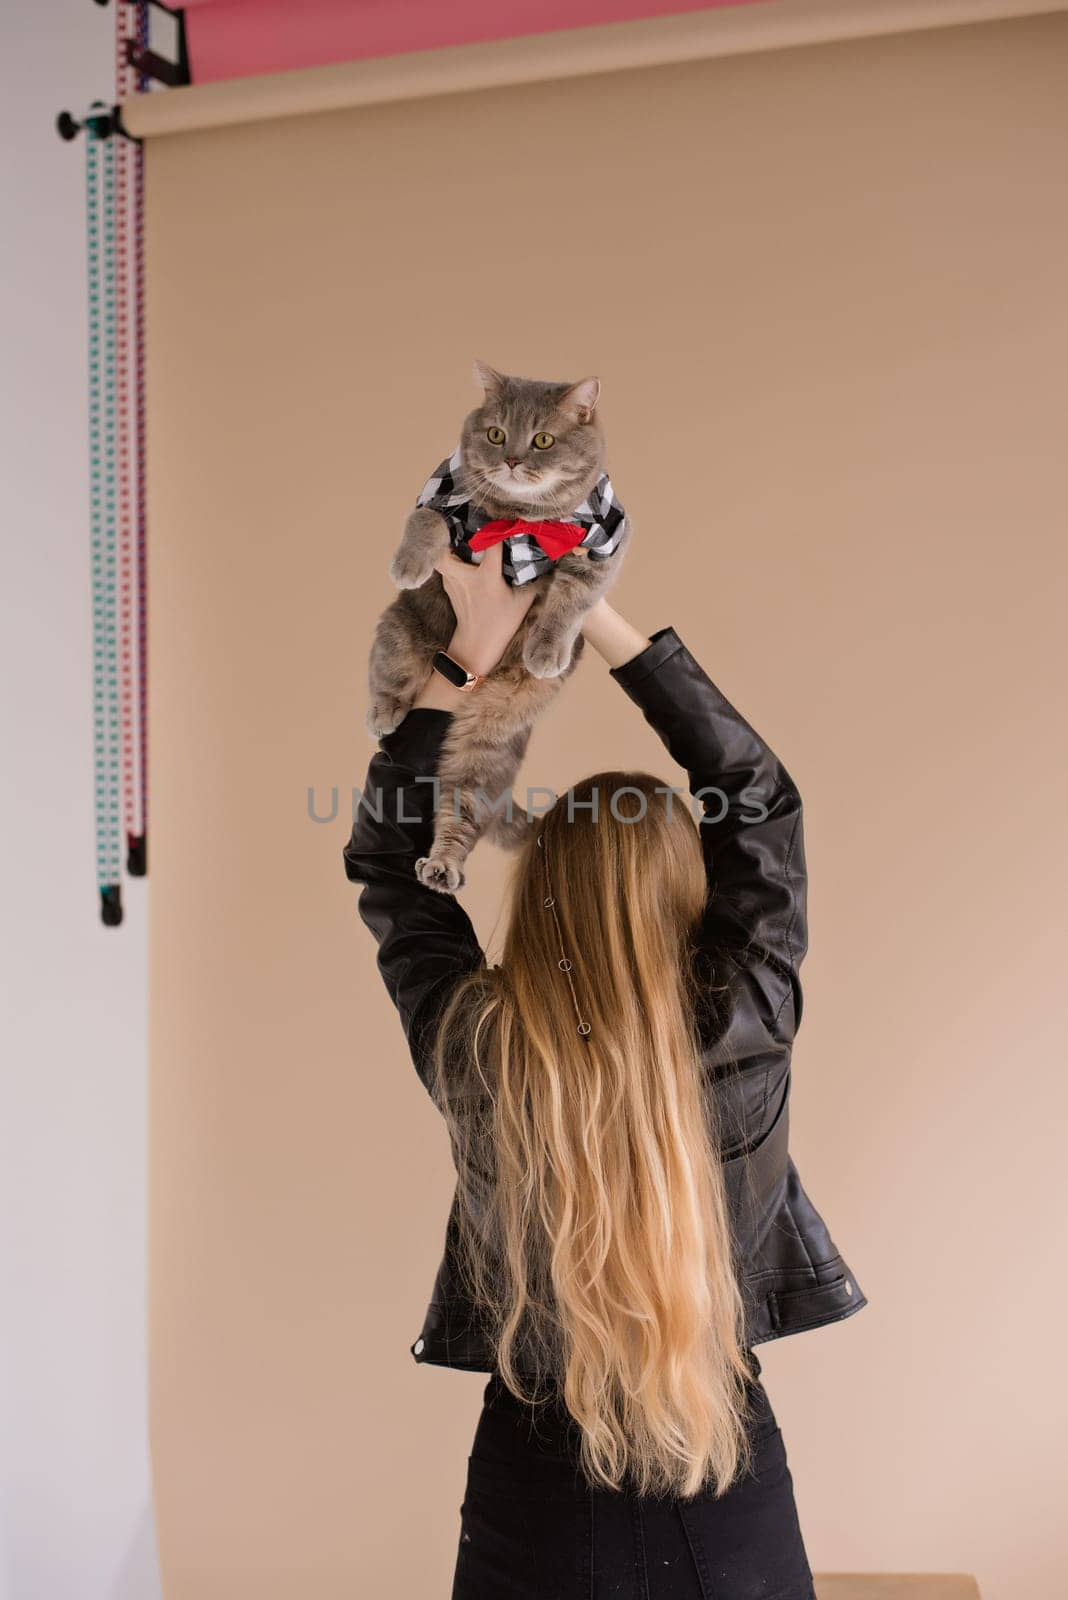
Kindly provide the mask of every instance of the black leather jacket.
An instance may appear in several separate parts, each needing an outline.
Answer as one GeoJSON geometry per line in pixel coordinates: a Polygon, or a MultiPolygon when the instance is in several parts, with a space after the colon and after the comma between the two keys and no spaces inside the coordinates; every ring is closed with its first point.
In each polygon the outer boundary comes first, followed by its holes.
{"type": "MultiPolygon", "coordinates": [[[[753,1345],[848,1317],[868,1302],[804,1189],[788,1150],[791,1048],[803,1005],[797,971],[806,949],[806,878],[799,793],[778,759],[713,684],[671,627],[657,631],[644,651],[611,673],[656,731],[700,800],[709,897],[698,941],[702,976],[728,991],[729,1007],[710,1002],[700,1027],[706,1093],[715,1097],[737,1266],[753,1345]]],[[[414,1063],[425,1085],[435,1022],[454,982],[485,959],[470,920],[456,899],[421,886],[414,875],[414,861],[428,852],[434,822],[434,772],[451,713],[417,707],[374,754],[344,859],[348,878],[363,885],[358,910],[378,942],[378,966],[402,1020],[414,1063]]],[[[495,1370],[494,1351],[458,1282],[454,1194],[442,1260],[420,1335],[410,1348],[415,1360],[481,1371],[495,1370]]]]}

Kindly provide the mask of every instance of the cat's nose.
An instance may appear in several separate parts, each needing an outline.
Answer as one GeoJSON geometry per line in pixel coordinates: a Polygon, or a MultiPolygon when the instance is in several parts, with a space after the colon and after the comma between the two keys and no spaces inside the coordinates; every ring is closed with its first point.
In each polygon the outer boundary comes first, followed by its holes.
{"type": "Polygon", "coordinates": [[[514,468],[517,465],[520,458],[512,457],[506,457],[506,463],[510,468],[514,468]]]}

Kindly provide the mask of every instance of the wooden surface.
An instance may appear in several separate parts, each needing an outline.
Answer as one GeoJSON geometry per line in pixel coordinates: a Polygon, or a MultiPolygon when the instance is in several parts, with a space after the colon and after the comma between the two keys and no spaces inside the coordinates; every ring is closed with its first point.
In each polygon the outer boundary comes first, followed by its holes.
{"type": "Polygon", "coordinates": [[[818,1600],[980,1600],[980,1592],[974,1577],[963,1574],[815,1574],[818,1600]]]}

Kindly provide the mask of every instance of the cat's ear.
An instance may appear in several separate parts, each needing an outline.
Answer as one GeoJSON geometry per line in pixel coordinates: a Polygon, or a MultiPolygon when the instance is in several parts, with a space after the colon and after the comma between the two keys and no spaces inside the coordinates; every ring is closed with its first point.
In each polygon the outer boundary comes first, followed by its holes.
{"type": "Polygon", "coordinates": [[[598,378],[592,377],[583,380],[569,388],[563,397],[561,404],[562,410],[574,416],[579,423],[588,423],[591,419],[599,397],[600,383],[598,378]]]}
{"type": "Polygon", "coordinates": [[[505,386],[505,377],[489,365],[479,360],[475,360],[473,367],[475,379],[483,388],[487,399],[499,397],[505,386]]]}

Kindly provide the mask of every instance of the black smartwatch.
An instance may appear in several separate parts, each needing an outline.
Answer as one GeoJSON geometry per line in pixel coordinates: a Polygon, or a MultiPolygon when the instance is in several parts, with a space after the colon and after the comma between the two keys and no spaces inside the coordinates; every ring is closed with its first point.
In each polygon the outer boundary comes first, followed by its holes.
{"type": "Polygon", "coordinates": [[[447,653],[439,650],[432,657],[432,667],[456,688],[463,692],[470,692],[485,679],[480,675],[471,673],[447,653]]]}

